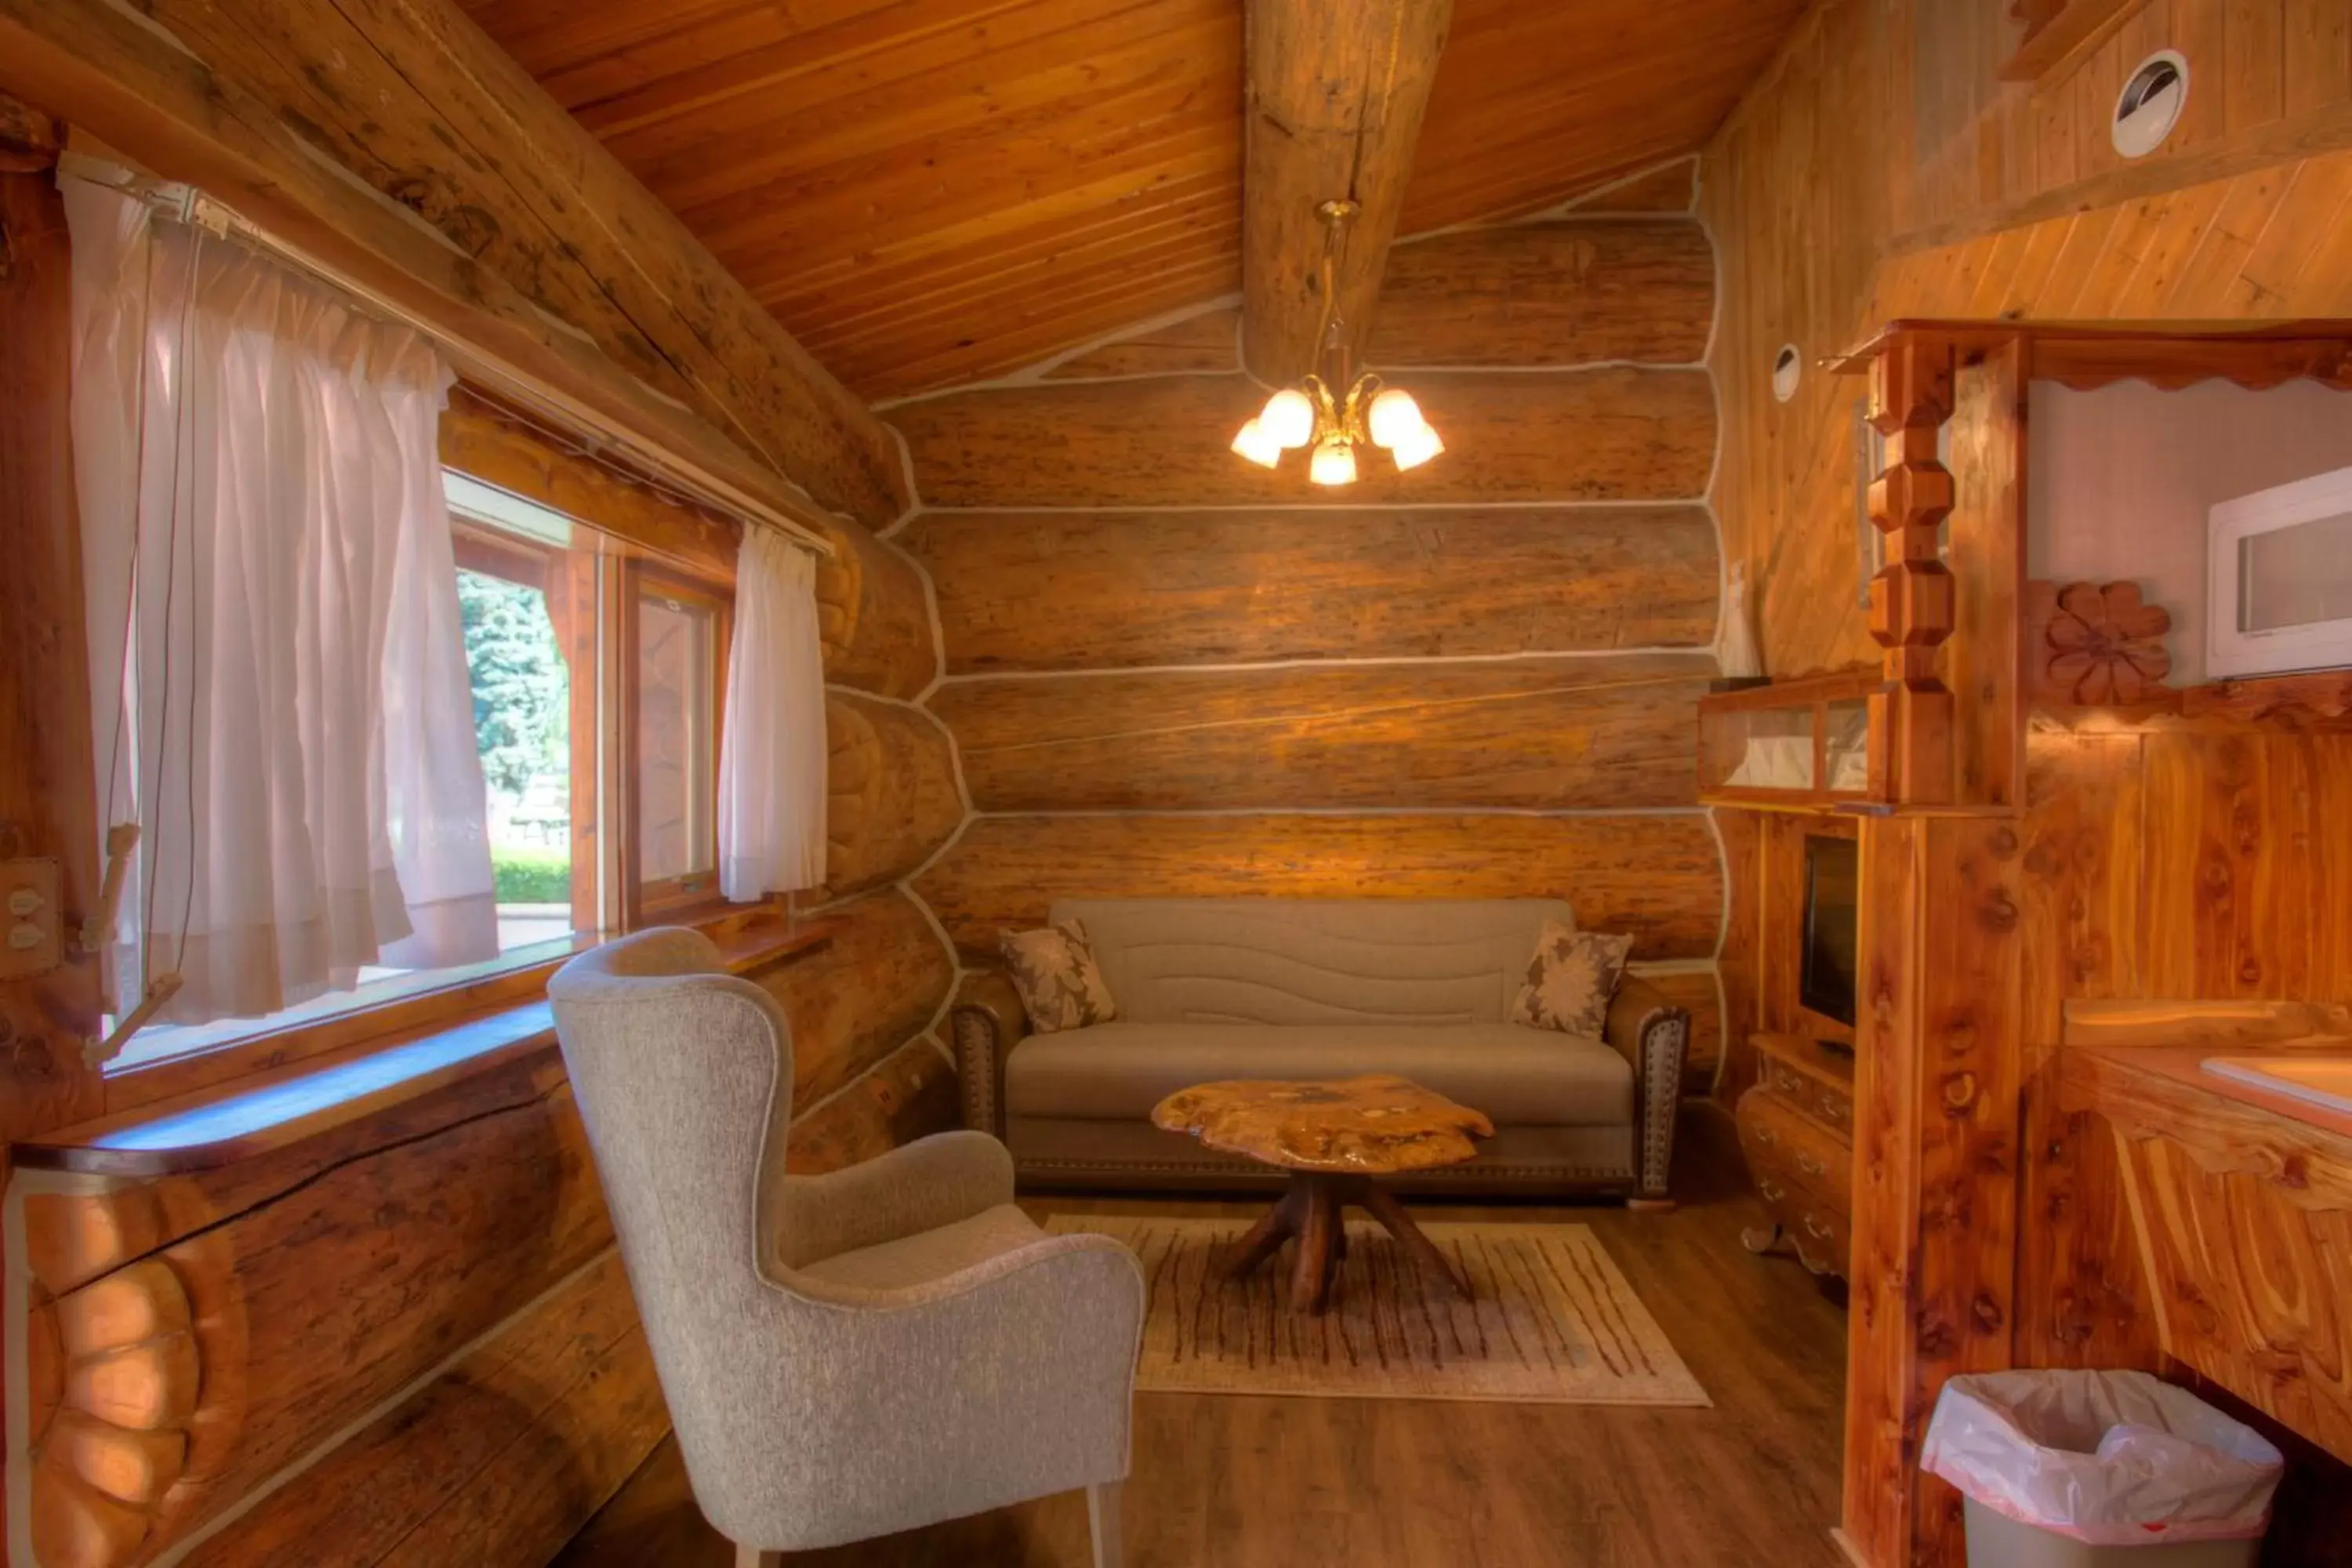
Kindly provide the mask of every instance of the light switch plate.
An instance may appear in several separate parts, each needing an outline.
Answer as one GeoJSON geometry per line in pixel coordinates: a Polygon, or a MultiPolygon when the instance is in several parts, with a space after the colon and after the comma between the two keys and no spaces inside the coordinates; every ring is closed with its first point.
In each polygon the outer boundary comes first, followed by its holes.
{"type": "Polygon", "coordinates": [[[54,858],[21,858],[0,861],[0,981],[26,980],[44,975],[61,964],[63,916],[59,907],[61,877],[59,862],[54,858]]]}

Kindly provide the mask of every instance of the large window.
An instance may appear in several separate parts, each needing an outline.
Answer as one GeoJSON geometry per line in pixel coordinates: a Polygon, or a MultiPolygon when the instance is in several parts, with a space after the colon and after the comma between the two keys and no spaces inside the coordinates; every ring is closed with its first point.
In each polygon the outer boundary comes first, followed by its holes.
{"type": "Polygon", "coordinates": [[[499,957],[459,969],[406,970],[379,964],[361,970],[357,985],[268,1016],[188,1026],[152,1025],[139,1032],[107,1069],[121,1072],[560,957],[603,932],[691,917],[718,903],[715,809],[717,765],[731,607],[730,587],[647,559],[587,524],[454,471],[446,475],[460,608],[496,888],[499,957]]]}

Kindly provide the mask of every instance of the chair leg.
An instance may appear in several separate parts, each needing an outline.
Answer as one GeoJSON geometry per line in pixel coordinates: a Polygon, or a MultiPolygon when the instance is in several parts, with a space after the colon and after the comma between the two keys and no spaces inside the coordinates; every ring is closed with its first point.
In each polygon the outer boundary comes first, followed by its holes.
{"type": "Polygon", "coordinates": [[[1122,1542],[1119,1508],[1122,1482],[1113,1481],[1087,1488],[1091,1536],[1094,1568],[1122,1568],[1122,1542]]]}
{"type": "Polygon", "coordinates": [[[780,1551],[764,1551],[737,1542],[735,1550],[735,1568],[782,1568],[784,1554],[780,1551]]]}

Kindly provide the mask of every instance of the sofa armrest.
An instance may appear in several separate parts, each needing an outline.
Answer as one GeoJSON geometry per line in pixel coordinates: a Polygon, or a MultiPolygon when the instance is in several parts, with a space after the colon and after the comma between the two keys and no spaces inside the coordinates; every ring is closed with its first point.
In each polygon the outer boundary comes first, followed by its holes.
{"type": "Polygon", "coordinates": [[[1003,1076],[1005,1060],[1013,1048],[1030,1030],[1017,990],[1003,970],[985,970],[967,974],[951,1012],[951,1030],[961,1089],[965,1127],[1001,1137],[1004,1134],[1003,1076]]]}
{"type": "Polygon", "coordinates": [[[1621,979],[1604,1025],[1604,1039],[1632,1066],[1634,1084],[1634,1123],[1637,1144],[1638,1196],[1654,1200],[1666,1197],[1689,1028],[1689,1014],[1641,978],[1629,974],[1621,979]]]}

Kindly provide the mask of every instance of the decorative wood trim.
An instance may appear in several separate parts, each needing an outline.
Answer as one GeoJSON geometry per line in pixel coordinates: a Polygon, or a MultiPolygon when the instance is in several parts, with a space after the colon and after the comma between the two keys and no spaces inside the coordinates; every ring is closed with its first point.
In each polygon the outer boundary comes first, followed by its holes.
{"type": "Polygon", "coordinates": [[[1883,535],[1892,557],[1871,582],[1869,635],[1885,649],[1882,687],[1870,698],[1869,794],[1874,799],[1906,805],[1939,805],[1952,800],[1954,702],[1937,671],[1937,650],[1954,630],[1956,612],[1953,577],[1940,559],[1940,527],[1955,503],[1954,479],[1937,458],[1938,432],[1953,413],[1957,346],[1951,339],[1927,331],[1896,335],[1871,362],[1870,422],[1889,443],[1889,465],[1869,485],[1869,516],[1883,535]]]}
{"type": "Polygon", "coordinates": [[[2186,689],[2181,695],[2180,709],[2185,718],[2220,717],[2296,728],[2315,720],[2335,721],[2352,720],[2352,670],[2329,670],[2304,674],[2225,680],[2186,689]]]}
{"type": "Polygon", "coordinates": [[[2170,628],[2170,616],[2163,607],[2143,604],[2138,584],[2129,582],[2059,584],[2038,580],[2028,583],[2026,599],[2028,699],[2032,706],[2057,708],[2129,708],[2161,700],[2172,663],[2163,642],[2170,628]]]}
{"type": "Polygon", "coordinates": [[[1317,367],[1323,345],[1316,341],[1326,306],[1321,272],[1328,230],[1318,209],[1326,202],[1351,199],[1359,208],[1337,261],[1332,317],[1339,363],[1351,366],[1360,356],[1403,199],[1423,116],[1450,22],[1453,0],[1366,0],[1338,6],[1309,0],[1250,0],[1247,13],[1243,261],[1243,357],[1251,372],[1270,384],[1287,384],[1317,367]]]}
{"type": "Polygon", "coordinates": [[[2352,321],[2313,319],[2270,322],[2183,321],[2022,321],[1923,318],[1894,320],[1857,346],[1831,357],[1830,367],[1843,374],[1862,374],[1891,347],[1909,340],[1943,340],[1962,355],[1982,356],[2015,341],[2027,346],[2027,380],[2056,380],[2076,390],[2089,390],[2126,380],[2143,380],[2169,391],[2217,378],[2255,391],[2298,380],[2314,380],[2340,390],[2352,386],[2352,321]]]}

